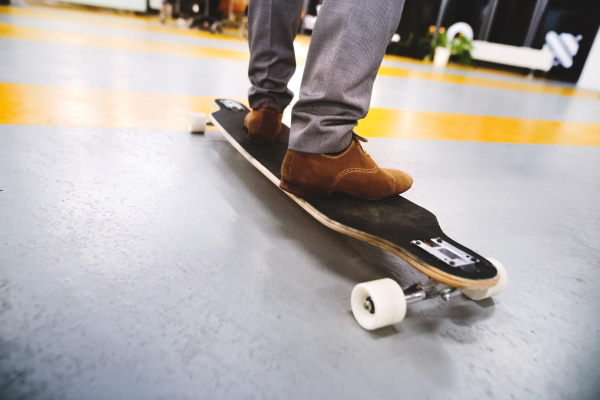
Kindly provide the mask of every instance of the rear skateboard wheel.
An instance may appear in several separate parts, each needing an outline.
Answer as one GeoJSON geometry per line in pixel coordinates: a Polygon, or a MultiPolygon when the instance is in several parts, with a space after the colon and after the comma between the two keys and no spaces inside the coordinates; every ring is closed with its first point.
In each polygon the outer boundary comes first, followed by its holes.
{"type": "Polygon", "coordinates": [[[407,307],[404,294],[400,286],[392,279],[387,278],[363,283],[361,283],[355,286],[352,292],[351,299],[351,306],[353,314],[357,322],[366,330],[373,330],[400,322],[404,319],[407,307]]]}
{"type": "Polygon", "coordinates": [[[498,274],[500,278],[497,284],[491,288],[480,290],[462,290],[465,295],[473,300],[481,300],[495,296],[500,294],[504,291],[507,286],[508,279],[506,270],[500,262],[494,259],[489,258],[488,260],[497,268],[498,274]]]}
{"type": "Polygon", "coordinates": [[[205,113],[190,113],[189,120],[189,129],[190,133],[204,133],[206,129],[207,122],[205,113]]]}

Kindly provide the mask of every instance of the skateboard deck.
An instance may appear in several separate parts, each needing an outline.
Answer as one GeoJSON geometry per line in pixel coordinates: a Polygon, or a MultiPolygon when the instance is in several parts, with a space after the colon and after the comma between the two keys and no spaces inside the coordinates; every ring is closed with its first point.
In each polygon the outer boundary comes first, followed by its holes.
{"type": "MultiPolygon", "coordinates": [[[[399,195],[375,201],[366,200],[335,194],[330,197],[312,197],[300,198],[282,190],[311,215],[329,228],[379,247],[394,254],[431,279],[454,288],[478,290],[490,288],[498,282],[499,278],[496,267],[484,257],[448,237],[442,230],[434,214],[399,195]]],[[[279,185],[281,176],[280,171],[288,146],[289,136],[289,128],[284,125],[273,147],[264,147],[254,144],[246,139],[247,130],[243,123],[245,116],[251,110],[234,100],[218,99],[214,104],[220,109],[210,115],[210,119],[232,145],[259,170],[275,184],[279,185]]]]}

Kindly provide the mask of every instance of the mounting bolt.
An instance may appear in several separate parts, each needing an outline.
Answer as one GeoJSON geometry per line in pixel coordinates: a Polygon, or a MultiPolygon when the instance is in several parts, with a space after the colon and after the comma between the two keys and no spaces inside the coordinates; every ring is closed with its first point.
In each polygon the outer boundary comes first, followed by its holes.
{"type": "Polygon", "coordinates": [[[450,261],[449,264],[453,266],[455,265],[455,262],[454,261],[450,261]]]}
{"type": "Polygon", "coordinates": [[[416,245],[420,245],[422,243],[418,240],[414,242],[416,245]]]}
{"type": "Polygon", "coordinates": [[[440,298],[444,301],[449,301],[450,299],[450,293],[444,293],[440,295],[440,298]]]}
{"type": "Polygon", "coordinates": [[[363,304],[363,306],[369,313],[374,314],[375,310],[375,308],[371,298],[369,297],[368,297],[363,304]]]}
{"type": "Polygon", "coordinates": [[[442,243],[442,240],[438,238],[437,241],[438,243],[442,243]]]}

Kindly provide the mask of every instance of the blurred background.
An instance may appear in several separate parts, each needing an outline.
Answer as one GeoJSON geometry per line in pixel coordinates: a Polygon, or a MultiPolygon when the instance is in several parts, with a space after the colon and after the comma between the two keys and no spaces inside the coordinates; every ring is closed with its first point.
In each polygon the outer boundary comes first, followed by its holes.
{"type": "MultiPolygon", "coordinates": [[[[600,24],[600,2],[588,0],[407,0],[397,34],[387,50],[388,54],[428,61],[433,60],[435,47],[441,43],[435,40],[439,34],[443,35],[450,26],[457,23],[467,24],[471,30],[465,45],[470,56],[461,58],[460,54],[464,49],[457,45],[453,47],[450,62],[477,67],[482,67],[574,84],[580,81],[586,62],[588,67],[580,86],[599,90],[592,72],[600,69],[598,62],[598,46],[591,52],[600,24]],[[551,67],[544,66],[536,70],[536,52],[531,52],[519,61],[519,53],[510,52],[518,47],[524,47],[551,53],[553,58],[551,67]],[[497,44],[505,46],[488,48],[484,42],[497,44]]],[[[104,12],[113,9],[151,15],[160,14],[160,22],[173,24],[183,29],[199,29],[222,33],[224,29],[241,29],[232,35],[244,35],[247,1],[221,0],[168,0],[85,0],[69,2],[30,0],[27,4],[70,6],[82,5],[102,8],[104,12]]],[[[321,0],[306,0],[300,33],[309,36],[316,20],[321,0]]],[[[458,30],[452,33],[463,37],[464,32],[458,30]]],[[[24,0],[18,0],[12,4],[25,4],[24,0]]],[[[3,4],[9,4],[11,0],[2,0],[3,4]]],[[[453,37],[446,43],[450,48],[453,37]]]]}

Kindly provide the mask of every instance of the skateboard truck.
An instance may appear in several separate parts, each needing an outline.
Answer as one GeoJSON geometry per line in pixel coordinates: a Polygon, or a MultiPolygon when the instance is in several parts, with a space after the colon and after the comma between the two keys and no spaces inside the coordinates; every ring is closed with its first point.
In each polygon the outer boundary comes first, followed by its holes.
{"type": "Polygon", "coordinates": [[[433,238],[430,240],[413,240],[411,243],[421,248],[445,263],[450,266],[456,268],[460,268],[464,270],[468,270],[473,268],[475,264],[480,260],[459,249],[440,238],[433,238]]]}
{"type": "MultiPolygon", "coordinates": [[[[449,301],[453,296],[462,293],[459,289],[445,285],[430,278],[429,280],[424,282],[415,284],[406,289],[403,290],[406,304],[414,303],[425,300],[437,297],[444,301],[449,301]]],[[[364,309],[373,314],[375,311],[375,306],[371,297],[367,297],[363,304],[364,309]]]]}
{"type": "Polygon", "coordinates": [[[462,293],[459,289],[445,285],[430,278],[428,281],[416,284],[404,290],[405,299],[407,304],[413,303],[432,298],[438,297],[442,300],[447,301],[454,295],[462,293]]]}
{"type": "Polygon", "coordinates": [[[231,100],[221,100],[221,103],[227,108],[231,110],[240,111],[245,111],[246,109],[241,103],[231,100]]]}
{"type": "MultiPolygon", "coordinates": [[[[406,304],[414,303],[433,298],[438,296],[441,300],[448,301],[455,295],[461,293],[461,291],[457,289],[440,283],[430,278],[428,281],[415,284],[403,290],[406,304]]],[[[367,297],[363,305],[364,309],[368,311],[369,313],[374,314],[375,308],[373,301],[371,297],[367,297]]]]}

